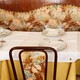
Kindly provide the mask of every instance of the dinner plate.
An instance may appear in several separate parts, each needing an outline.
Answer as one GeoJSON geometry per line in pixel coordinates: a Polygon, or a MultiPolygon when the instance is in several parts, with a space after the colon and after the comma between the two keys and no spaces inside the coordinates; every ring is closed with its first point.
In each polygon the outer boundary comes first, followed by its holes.
{"type": "Polygon", "coordinates": [[[45,29],[44,29],[42,33],[44,36],[53,37],[57,36],[61,36],[65,34],[65,31],[62,29],[53,29],[47,28],[45,29]]]}
{"type": "Polygon", "coordinates": [[[6,29],[0,28],[0,37],[4,37],[10,35],[11,33],[11,31],[6,29]]]}
{"type": "Polygon", "coordinates": [[[65,41],[61,40],[57,40],[55,41],[43,41],[38,45],[41,46],[47,46],[52,47],[56,49],[58,51],[65,49],[67,47],[67,43],[65,41]]]}

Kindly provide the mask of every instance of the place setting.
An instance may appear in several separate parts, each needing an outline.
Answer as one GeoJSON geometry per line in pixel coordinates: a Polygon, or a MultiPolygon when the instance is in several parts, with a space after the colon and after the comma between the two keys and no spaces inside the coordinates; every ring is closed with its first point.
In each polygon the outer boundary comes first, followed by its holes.
{"type": "Polygon", "coordinates": [[[66,34],[64,30],[63,28],[62,30],[62,26],[58,26],[58,28],[56,29],[47,28],[47,27],[43,30],[42,35],[43,35],[43,39],[40,43],[39,46],[49,46],[54,48],[58,51],[60,51],[66,48],[67,46],[67,45],[66,41],[61,38],[61,36],[62,36],[66,34]]]}
{"type": "Polygon", "coordinates": [[[9,36],[12,32],[10,30],[2,28],[1,26],[0,28],[0,48],[6,41],[5,42],[4,37],[9,36]]]}

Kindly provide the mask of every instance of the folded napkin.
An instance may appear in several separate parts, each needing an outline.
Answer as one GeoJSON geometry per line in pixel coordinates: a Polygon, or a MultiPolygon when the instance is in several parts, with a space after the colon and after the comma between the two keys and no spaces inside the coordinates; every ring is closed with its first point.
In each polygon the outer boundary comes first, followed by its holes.
{"type": "Polygon", "coordinates": [[[51,36],[49,37],[56,36],[61,36],[65,34],[65,33],[64,29],[55,29],[45,28],[47,29],[43,30],[42,34],[45,36],[51,36]]]}
{"type": "Polygon", "coordinates": [[[3,37],[7,36],[11,34],[11,31],[3,28],[1,26],[0,29],[0,37],[3,36],[3,37]]]}

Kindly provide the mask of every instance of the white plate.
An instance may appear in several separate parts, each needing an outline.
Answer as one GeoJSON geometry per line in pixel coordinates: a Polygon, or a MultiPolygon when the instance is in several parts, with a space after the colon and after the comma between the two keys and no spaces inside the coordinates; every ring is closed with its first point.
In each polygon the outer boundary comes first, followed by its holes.
{"type": "Polygon", "coordinates": [[[11,31],[6,29],[0,28],[0,37],[4,37],[10,35],[11,33],[11,31]]]}
{"type": "Polygon", "coordinates": [[[43,30],[42,34],[45,36],[51,37],[60,36],[64,35],[65,33],[66,32],[62,29],[55,29],[45,28],[47,29],[43,30]]]}
{"type": "Polygon", "coordinates": [[[49,41],[44,41],[39,44],[39,46],[47,46],[55,48],[58,52],[59,51],[65,49],[67,47],[67,43],[65,41],[61,41],[60,39],[60,41],[58,40],[56,41],[51,41],[53,42],[49,41]]]}

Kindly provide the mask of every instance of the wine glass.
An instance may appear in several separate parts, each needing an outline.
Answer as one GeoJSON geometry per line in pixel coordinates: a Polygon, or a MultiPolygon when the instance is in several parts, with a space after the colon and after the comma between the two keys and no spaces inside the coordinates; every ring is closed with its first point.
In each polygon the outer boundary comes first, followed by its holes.
{"type": "MultiPolygon", "coordinates": [[[[44,33],[43,36],[43,41],[50,43],[51,41],[50,42],[50,37],[45,34],[47,33],[44,33]]],[[[47,31],[49,29],[49,25],[45,25],[45,29],[42,31],[46,31],[45,30],[47,31]]]]}
{"type": "Polygon", "coordinates": [[[62,26],[61,22],[58,27],[59,33],[59,41],[64,41],[61,39],[62,35],[61,33],[64,31],[62,27],[62,26]]]}
{"type": "Polygon", "coordinates": [[[6,34],[3,28],[0,27],[0,38],[1,38],[0,42],[2,43],[6,42],[3,38],[5,35],[6,34]]]}

